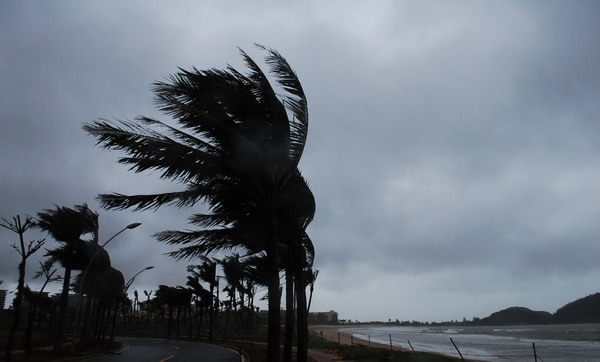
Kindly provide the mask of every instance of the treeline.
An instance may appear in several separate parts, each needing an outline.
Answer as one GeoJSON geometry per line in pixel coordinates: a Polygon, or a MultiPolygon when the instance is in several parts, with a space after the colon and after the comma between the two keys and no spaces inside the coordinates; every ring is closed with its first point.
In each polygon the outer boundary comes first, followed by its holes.
{"type": "MultiPolygon", "coordinates": [[[[266,288],[268,305],[267,358],[269,362],[292,361],[294,347],[297,361],[307,361],[309,298],[307,292],[317,274],[313,268],[315,246],[305,230],[314,218],[316,205],[314,195],[298,168],[308,135],[308,114],[307,101],[299,80],[287,61],[275,50],[259,46],[265,53],[266,74],[249,55],[240,50],[246,69],[245,74],[228,65],[225,69],[181,70],[164,81],[152,84],[155,100],[160,110],[172,119],[167,123],[146,117],[110,122],[102,119],[83,125],[84,131],[95,138],[99,147],[121,152],[120,163],[128,166],[131,172],[157,172],[160,178],[178,185],[175,190],[163,193],[126,195],[115,192],[98,196],[100,207],[109,210],[154,210],[162,206],[190,208],[197,204],[206,205],[206,212],[188,215],[192,230],[164,230],[153,235],[158,240],[177,249],[168,254],[176,260],[209,260],[216,255],[227,255],[219,262],[226,275],[242,275],[246,283],[229,282],[228,299],[223,301],[226,325],[251,318],[252,302],[248,303],[248,279],[266,288]],[[285,316],[281,317],[281,304],[285,304],[285,316]]],[[[47,253],[62,272],[63,287],[54,331],[56,350],[60,349],[68,328],[75,330],[81,341],[102,339],[108,332],[112,340],[130,282],[125,282],[123,274],[112,266],[104,246],[113,238],[99,245],[97,215],[83,204],[72,208],[61,207],[40,213],[36,220],[3,220],[2,226],[20,235],[13,247],[21,254],[18,288],[6,355],[8,361],[19,323],[25,289],[26,258],[42,247],[43,241],[24,242],[23,234],[30,227],[38,226],[62,246],[47,253]],[[77,292],[80,301],[74,318],[68,315],[69,291],[77,292]],[[89,241],[80,238],[87,234],[92,235],[89,241]]],[[[148,311],[148,316],[167,311],[167,323],[180,320],[181,313],[192,315],[189,309],[190,292],[176,287],[165,287],[157,291],[160,305],[148,311]]],[[[208,293],[201,292],[195,318],[199,320],[207,308],[215,315],[214,287],[211,281],[208,293]]],[[[126,230],[140,225],[136,223],[128,225],[126,230]]]]}

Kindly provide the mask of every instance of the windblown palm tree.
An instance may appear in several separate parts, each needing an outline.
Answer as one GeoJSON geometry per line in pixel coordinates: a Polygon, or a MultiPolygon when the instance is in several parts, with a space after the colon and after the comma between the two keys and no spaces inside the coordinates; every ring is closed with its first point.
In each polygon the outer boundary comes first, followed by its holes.
{"type": "Polygon", "coordinates": [[[191,220],[205,227],[229,225],[232,219],[247,225],[246,232],[234,238],[231,230],[203,230],[196,232],[170,232],[159,234],[159,239],[169,243],[183,245],[178,256],[189,258],[220,249],[230,249],[243,246],[251,250],[264,250],[268,260],[269,320],[268,361],[279,361],[279,259],[281,219],[278,213],[284,201],[288,184],[294,177],[306,140],[308,125],[307,103],[300,82],[285,59],[276,51],[262,47],[268,53],[266,61],[275,80],[286,93],[280,97],[272,87],[267,77],[253,60],[242,51],[249,72],[246,76],[233,68],[186,71],[182,70],[165,82],[155,83],[154,89],[160,109],[175,118],[182,130],[143,116],[134,122],[121,121],[117,124],[99,121],[83,126],[87,132],[97,137],[99,144],[106,148],[124,151],[130,157],[123,157],[118,161],[129,166],[136,172],[159,169],[162,178],[185,183],[186,190],[150,195],[132,195],[112,194],[100,196],[102,206],[111,209],[133,208],[137,210],[156,208],[162,205],[191,206],[200,201],[206,202],[211,209],[212,216],[196,215],[191,220]],[[210,242],[203,236],[212,233],[210,242]],[[259,219],[261,223],[248,224],[259,219]]]}
{"type": "Polygon", "coordinates": [[[176,308],[176,337],[179,338],[181,310],[189,311],[191,303],[192,290],[181,287],[172,287],[164,285],[159,285],[159,289],[155,292],[155,299],[162,305],[167,305],[168,309],[168,317],[167,338],[169,338],[171,334],[171,328],[173,317],[173,309],[176,308]]]}
{"type": "Polygon", "coordinates": [[[59,262],[64,269],[63,282],[63,287],[59,303],[59,308],[58,329],[54,349],[59,350],[62,344],[63,335],[66,321],[68,302],[68,294],[70,286],[71,274],[72,270],[82,270],[86,267],[89,260],[87,243],[80,238],[85,234],[91,233],[94,239],[97,239],[98,227],[98,214],[90,210],[86,204],[81,205],[77,205],[73,208],[63,207],[56,207],[56,209],[47,209],[42,212],[38,213],[37,227],[47,232],[57,241],[62,244],[60,247],[48,251],[47,256],[59,262]]]}
{"type": "MultiPolygon", "coordinates": [[[[188,266],[187,270],[191,274],[191,278],[198,281],[199,279],[209,284],[209,288],[210,300],[208,302],[210,307],[209,318],[209,340],[213,340],[214,325],[216,316],[217,300],[215,294],[215,289],[218,285],[217,278],[217,262],[205,256],[200,256],[199,258],[202,262],[201,264],[188,266]]],[[[191,280],[189,276],[187,280],[191,280]]]]}
{"type": "Polygon", "coordinates": [[[198,339],[200,335],[200,330],[202,323],[203,312],[212,308],[214,297],[211,292],[210,292],[203,287],[200,282],[200,278],[193,270],[193,266],[189,266],[188,271],[192,273],[192,275],[187,276],[187,282],[186,284],[190,289],[195,297],[197,326],[196,339],[198,339]]]}
{"type": "MultiPolygon", "coordinates": [[[[225,289],[228,294],[229,298],[224,331],[223,339],[226,340],[228,335],[230,324],[231,315],[232,311],[237,311],[237,304],[236,293],[243,291],[244,273],[244,267],[239,254],[235,253],[233,255],[226,257],[220,261],[223,271],[225,279],[228,285],[225,289]]],[[[243,302],[243,297],[240,297],[241,301],[243,302]]],[[[237,322],[237,313],[236,315],[236,324],[237,322]]]]}

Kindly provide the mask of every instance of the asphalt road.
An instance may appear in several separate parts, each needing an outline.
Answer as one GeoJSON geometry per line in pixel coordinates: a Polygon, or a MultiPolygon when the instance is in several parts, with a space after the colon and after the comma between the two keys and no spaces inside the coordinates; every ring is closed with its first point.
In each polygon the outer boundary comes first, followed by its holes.
{"type": "Polygon", "coordinates": [[[232,350],[223,347],[208,344],[184,341],[158,339],[121,337],[116,339],[127,346],[118,354],[111,354],[105,355],[91,359],[91,361],[114,362],[168,362],[196,361],[209,362],[239,362],[240,358],[239,354],[232,350]]]}

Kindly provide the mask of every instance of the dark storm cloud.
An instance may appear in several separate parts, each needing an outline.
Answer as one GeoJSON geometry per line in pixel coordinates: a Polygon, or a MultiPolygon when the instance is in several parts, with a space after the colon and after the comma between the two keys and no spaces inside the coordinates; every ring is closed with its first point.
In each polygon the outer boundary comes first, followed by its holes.
{"type": "MultiPolygon", "coordinates": [[[[575,298],[597,291],[592,283],[600,274],[593,256],[598,254],[600,202],[599,97],[600,93],[598,5],[594,2],[395,2],[383,2],[376,6],[354,2],[284,4],[263,1],[259,7],[235,1],[220,4],[181,2],[176,9],[157,2],[129,2],[125,4],[110,2],[66,2],[50,5],[27,2],[0,5],[0,44],[3,50],[0,72],[1,143],[0,216],[36,213],[55,204],[69,206],[86,201],[96,209],[95,195],[106,192],[145,193],[177,189],[179,185],[158,181],[158,174],[132,175],[115,162],[119,154],[100,150],[81,130],[81,124],[98,118],[129,119],[141,114],[166,119],[153,108],[150,84],[182,68],[242,66],[236,47],[240,46],[258,60],[263,55],[252,46],[255,41],[279,49],[297,72],[308,96],[311,119],[308,143],[301,167],[317,198],[317,216],[308,230],[317,248],[316,268],[321,270],[315,309],[337,309],[345,319],[458,319],[521,303],[534,309],[553,309],[575,298]],[[406,303],[401,310],[383,302],[398,299],[406,303]],[[366,294],[375,307],[368,311],[363,308],[366,294]],[[438,299],[446,304],[444,308],[424,301],[438,299]],[[543,284],[555,286],[550,293],[543,284]]],[[[108,246],[114,265],[130,276],[149,264],[158,267],[139,276],[135,288],[155,289],[157,284],[184,284],[186,260],[175,264],[163,254],[171,249],[153,240],[150,235],[166,228],[183,229],[192,210],[166,207],[156,212],[134,213],[101,211],[102,241],[132,222],[144,222],[140,228],[126,232],[108,246]]],[[[0,280],[15,282],[16,262],[12,253],[0,267],[0,280]]],[[[14,236],[0,229],[3,253],[14,236]]]]}

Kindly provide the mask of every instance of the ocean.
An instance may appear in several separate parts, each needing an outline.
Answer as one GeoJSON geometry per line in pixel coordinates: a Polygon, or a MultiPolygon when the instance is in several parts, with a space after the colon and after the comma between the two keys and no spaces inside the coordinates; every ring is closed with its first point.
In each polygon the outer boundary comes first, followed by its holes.
{"type": "Polygon", "coordinates": [[[577,362],[600,361],[600,324],[582,324],[576,325],[505,326],[454,326],[450,327],[438,326],[375,326],[355,327],[339,329],[338,333],[351,334],[356,338],[389,345],[391,335],[392,345],[410,350],[409,341],[415,351],[435,352],[450,356],[459,357],[459,353],[452,343],[452,340],[465,359],[474,359],[482,361],[534,361],[534,346],[538,362],[577,362]]]}

